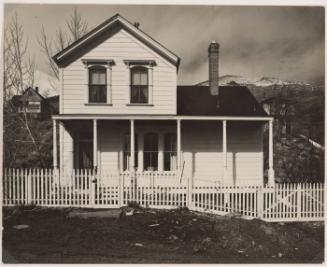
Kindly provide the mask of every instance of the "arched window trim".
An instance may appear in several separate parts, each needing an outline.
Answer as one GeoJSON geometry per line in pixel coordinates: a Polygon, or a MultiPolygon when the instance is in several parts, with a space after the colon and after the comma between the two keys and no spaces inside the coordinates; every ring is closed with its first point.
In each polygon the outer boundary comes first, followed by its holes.
{"type": "Polygon", "coordinates": [[[138,105],[153,106],[153,67],[157,65],[155,61],[153,60],[124,60],[124,62],[129,70],[129,74],[130,84],[128,92],[128,104],[126,105],[138,105]],[[131,79],[132,75],[131,71],[133,68],[137,68],[140,67],[144,68],[148,70],[148,102],[146,103],[135,103],[131,102],[131,91],[132,81],[131,79]]]}
{"type": "Polygon", "coordinates": [[[109,60],[87,59],[82,59],[82,61],[85,67],[85,82],[86,92],[85,97],[86,101],[86,105],[111,105],[112,103],[112,65],[114,65],[115,64],[113,60],[109,60]],[[89,89],[90,82],[89,80],[90,70],[96,68],[105,68],[106,70],[106,100],[103,102],[90,102],[89,95],[89,89]]]}

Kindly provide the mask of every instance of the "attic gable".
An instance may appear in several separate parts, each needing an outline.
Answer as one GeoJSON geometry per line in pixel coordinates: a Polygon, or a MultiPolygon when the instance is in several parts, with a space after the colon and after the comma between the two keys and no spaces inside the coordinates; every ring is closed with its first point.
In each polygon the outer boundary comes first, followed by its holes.
{"type": "Polygon", "coordinates": [[[109,38],[122,29],[123,29],[143,43],[148,47],[163,57],[178,68],[180,62],[180,58],[173,53],[155,40],[118,14],[110,18],[67,47],[55,55],[53,59],[58,66],[67,66],[71,62],[86,53],[93,48],[97,46],[109,38]]]}
{"type": "Polygon", "coordinates": [[[22,101],[41,101],[45,98],[43,96],[34,89],[32,87],[28,87],[23,93],[20,99],[22,101]]]}

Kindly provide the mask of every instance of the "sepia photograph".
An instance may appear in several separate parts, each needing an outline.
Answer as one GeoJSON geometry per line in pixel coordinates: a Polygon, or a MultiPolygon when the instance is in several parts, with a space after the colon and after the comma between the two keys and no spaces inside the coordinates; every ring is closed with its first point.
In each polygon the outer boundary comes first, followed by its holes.
{"type": "Polygon", "coordinates": [[[3,140],[2,185],[2,263],[83,264],[253,264],[293,263],[320,264],[325,262],[324,197],[325,161],[324,155],[325,121],[325,5],[272,6],[262,5],[235,5],[194,2],[174,4],[125,3],[93,2],[49,3],[41,0],[33,3],[3,2],[2,33],[2,130],[3,140]]]}

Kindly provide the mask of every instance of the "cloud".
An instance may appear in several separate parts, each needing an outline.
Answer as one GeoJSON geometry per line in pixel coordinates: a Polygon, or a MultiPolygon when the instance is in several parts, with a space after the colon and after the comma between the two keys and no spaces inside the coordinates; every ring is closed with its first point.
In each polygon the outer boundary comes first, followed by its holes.
{"type": "Polygon", "coordinates": [[[160,6],[100,5],[50,5],[16,4],[5,9],[5,20],[7,21],[13,12],[17,12],[20,20],[30,40],[30,52],[36,57],[38,66],[43,71],[47,70],[46,62],[37,43],[37,37],[43,23],[48,32],[49,36],[54,36],[57,28],[65,26],[65,21],[76,7],[89,23],[90,29],[118,12],[132,22],[139,21],[143,30],[182,58],[178,80],[180,84],[192,84],[208,79],[207,49],[209,44],[212,40],[217,40],[221,44],[220,55],[220,74],[236,74],[250,77],[271,76],[291,80],[310,82],[324,76],[324,44],[325,36],[324,7],[254,7],[224,6],[160,6]]]}

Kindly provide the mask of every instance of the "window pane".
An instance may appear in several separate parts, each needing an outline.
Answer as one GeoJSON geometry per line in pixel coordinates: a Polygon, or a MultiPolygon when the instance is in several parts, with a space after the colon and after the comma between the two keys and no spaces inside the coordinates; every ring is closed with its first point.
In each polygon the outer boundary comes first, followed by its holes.
{"type": "Polygon", "coordinates": [[[92,141],[79,141],[79,153],[78,158],[79,164],[79,168],[82,169],[92,168],[93,166],[93,145],[92,141]]]}
{"type": "Polygon", "coordinates": [[[132,87],[131,85],[131,103],[148,103],[148,86],[137,86],[133,85],[132,87]]]}
{"type": "Polygon", "coordinates": [[[169,171],[176,170],[177,156],[176,150],[177,146],[176,141],[176,134],[170,133],[164,135],[164,169],[165,171],[169,171]]]}
{"type": "Polygon", "coordinates": [[[147,85],[148,83],[148,77],[147,72],[142,72],[144,73],[140,73],[140,85],[147,85]]]}
{"type": "Polygon", "coordinates": [[[107,90],[106,85],[90,85],[89,88],[89,102],[104,103],[106,102],[107,90]]]}
{"type": "Polygon", "coordinates": [[[132,72],[132,84],[135,85],[139,85],[140,83],[140,75],[136,70],[132,72]]]}
{"type": "Polygon", "coordinates": [[[89,83],[92,84],[98,84],[105,85],[106,83],[106,69],[102,69],[98,68],[100,69],[90,69],[90,78],[89,83]]]}
{"type": "Polygon", "coordinates": [[[132,85],[148,85],[148,70],[145,68],[133,68],[131,69],[132,77],[132,85]]]}
{"type": "Polygon", "coordinates": [[[144,136],[144,169],[147,170],[157,170],[158,168],[158,134],[154,133],[146,133],[144,136]]]}

